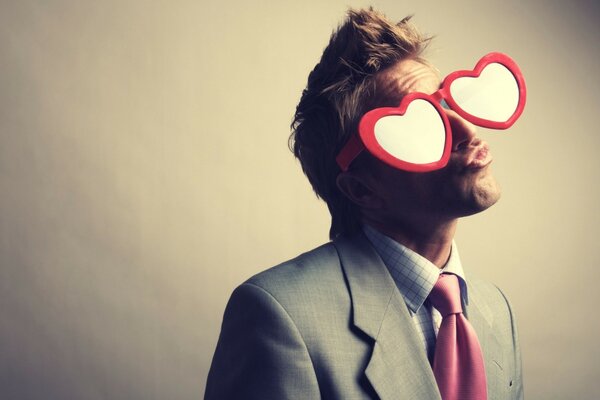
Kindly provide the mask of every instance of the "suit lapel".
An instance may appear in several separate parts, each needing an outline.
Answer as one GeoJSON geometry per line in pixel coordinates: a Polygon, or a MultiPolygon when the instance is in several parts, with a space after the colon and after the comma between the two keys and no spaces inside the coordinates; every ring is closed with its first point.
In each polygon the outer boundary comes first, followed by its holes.
{"type": "Polygon", "coordinates": [[[503,352],[493,328],[493,324],[494,320],[492,310],[488,304],[488,300],[484,294],[479,291],[477,285],[468,283],[469,297],[469,303],[465,309],[466,316],[476,332],[482,349],[485,365],[488,390],[488,400],[493,400],[504,391],[504,374],[505,363],[503,357],[503,352]]]}
{"type": "Polygon", "coordinates": [[[365,372],[368,379],[380,398],[384,400],[403,398],[428,399],[440,399],[435,379],[421,342],[417,335],[414,324],[404,301],[381,259],[362,234],[354,237],[341,239],[334,242],[337,249],[348,284],[352,300],[354,325],[374,340],[373,351],[365,372]]]}

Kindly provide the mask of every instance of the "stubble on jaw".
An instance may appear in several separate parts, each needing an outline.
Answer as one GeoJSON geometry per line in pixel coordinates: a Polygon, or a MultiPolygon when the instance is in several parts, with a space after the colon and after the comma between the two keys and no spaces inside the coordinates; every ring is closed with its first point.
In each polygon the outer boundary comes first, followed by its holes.
{"type": "Polygon", "coordinates": [[[463,189],[463,195],[462,204],[464,208],[461,210],[457,210],[459,214],[458,217],[463,217],[479,213],[486,210],[497,203],[501,196],[501,189],[495,178],[487,167],[486,170],[480,172],[484,175],[473,177],[473,182],[463,189]]]}
{"type": "Polygon", "coordinates": [[[500,199],[501,195],[501,189],[494,176],[490,175],[487,177],[483,178],[481,183],[474,188],[474,196],[476,199],[478,204],[480,204],[482,208],[482,211],[490,207],[496,203],[500,199]]]}

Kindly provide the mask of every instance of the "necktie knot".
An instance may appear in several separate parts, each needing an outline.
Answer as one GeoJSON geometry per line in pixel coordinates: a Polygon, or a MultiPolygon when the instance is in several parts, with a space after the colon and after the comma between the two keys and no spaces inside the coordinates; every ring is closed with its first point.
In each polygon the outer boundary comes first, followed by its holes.
{"type": "Polygon", "coordinates": [[[460,295],[460,289],[458,279],[454,274],[441,274],[430,294],[429,299],[432,306],[438,310],[443,317],[452,314],[462,313],[462,307],[460,295]]]}

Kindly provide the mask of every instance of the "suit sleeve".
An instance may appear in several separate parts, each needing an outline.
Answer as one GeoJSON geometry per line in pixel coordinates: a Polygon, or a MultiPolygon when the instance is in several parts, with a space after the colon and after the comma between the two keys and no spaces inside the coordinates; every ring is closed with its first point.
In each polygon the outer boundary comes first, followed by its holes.
{"type": "Polygon", "coordinates": [[[225,311],[221,332],[208,377],[205,395],[205,400],[253,399],[319,399],[320,395],[316,375],[305,343],[295,324],[281,304],[270,294],[262,288],[251,283],[244,283],[233,292],[225,311]]]}

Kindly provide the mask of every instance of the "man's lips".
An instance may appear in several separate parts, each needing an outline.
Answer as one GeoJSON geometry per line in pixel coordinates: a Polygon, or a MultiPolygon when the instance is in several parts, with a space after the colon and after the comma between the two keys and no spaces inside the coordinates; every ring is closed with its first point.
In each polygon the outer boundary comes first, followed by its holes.
{"type": "Polygon", "coordinates": [[[463,166],[468,169],[480,169],[485,167],[491,163],[493,159],[487,143],[482,141],[479,146],[476,147],[467,154],[465,156],[462,161],[463,161],[463,166]]]}

